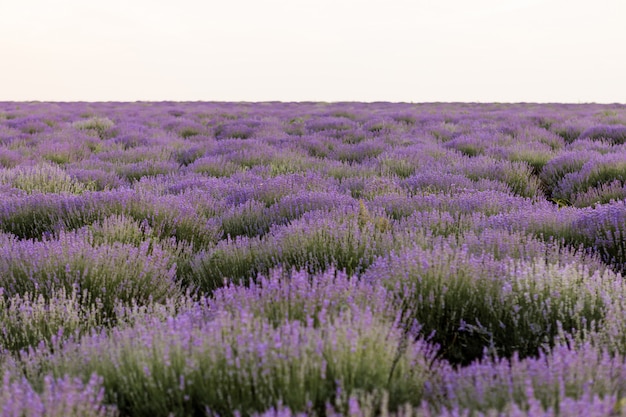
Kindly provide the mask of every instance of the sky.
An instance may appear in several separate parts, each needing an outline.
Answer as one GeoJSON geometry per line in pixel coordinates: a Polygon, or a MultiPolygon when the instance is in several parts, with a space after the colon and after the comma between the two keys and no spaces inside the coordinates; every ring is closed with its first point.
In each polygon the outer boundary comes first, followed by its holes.
{"type": "Polygon", "coordinates": [[[5,101],[362,101],[423,102],[566,102],[626,103],[626,0],[181,0],[175,1],[153,0],[0,0],[0,100],[5,101]]]}

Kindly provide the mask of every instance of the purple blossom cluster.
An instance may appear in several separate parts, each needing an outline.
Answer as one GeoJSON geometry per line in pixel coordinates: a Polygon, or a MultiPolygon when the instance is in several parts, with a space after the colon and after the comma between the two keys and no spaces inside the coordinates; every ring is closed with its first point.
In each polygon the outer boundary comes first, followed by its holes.
{"type": "Polygon", "coordinates": [[[5,371],[2,381],[0,399],[0,416],[51,417],[113,417],[119,415],[115,407],[103,404],[104,392],[102,385],[102,378],[94,374],[84,384],[80,378],[65,377],[60,379],[55,378],[49,375],[44,378],[42,390],[37,390],[26,380],[10,373],[5,371]]]}
{"type": "Polygon", "coordinates": [[[0,103],[0,415],[51,416],[375,416],[626,416],[626,174],[626,105],[315,103],[160,103],[0,103]]]}

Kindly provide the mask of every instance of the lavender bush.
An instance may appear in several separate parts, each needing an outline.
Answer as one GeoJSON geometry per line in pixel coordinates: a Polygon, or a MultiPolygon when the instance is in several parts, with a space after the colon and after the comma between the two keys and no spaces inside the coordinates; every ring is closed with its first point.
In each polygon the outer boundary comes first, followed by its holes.
{"type": "Polygon", "coordinates": [[[289,416],[293,415],[502,416],[626,415],[625,361],[626,345],[625,149],[626,107],[619,105],[312,103],[0,103],[0,369],[3,375],[0,415],[289,416]]]}
{"type": "Polygon", "coordinates": [[[119,415],[116,408],[103,404],[104,391],[101,385],[102,378],[93,375],[86,384],[80,380],[67,377],[58,379],[48,376],[44,379],[42,393],[35,390],[29,382],[5,372],[2,383],[0,398],[0,416],[50,417],[113,417],[119,415]]]}
{"type": "Polygon", "coordinates": [[[82,375],[84,379],[93,372],[103,376],[108,400],[114,400],[121,412],[136,415],[190,415],[206,410],[223,415],[231,415],[235,409],[248,414],[255,410],[264,410],[282,403],[298,411],[318,411],[341,392],[369,391],[376,387],[385,388],[390,394],[392,409],[406,402],[417,404],[425,394],[425,383],[439,377],[433,366],[433,351],[424,341],[406,342],[402,332],[377,318],[369,311],[353,311],[338,316],[315,327],[313,322],[323,320],[324,309],[315,320],[311,313],[304,322],[286,320],[276,327],[245,310],[217,315],[207,320],[198,307],[164,322],[148,318],[146,322],[107,334],[102,333],[84,337],[78,344],[66,344],[62,352],[49,355],[43,367],[56,374],[82,375]]]}

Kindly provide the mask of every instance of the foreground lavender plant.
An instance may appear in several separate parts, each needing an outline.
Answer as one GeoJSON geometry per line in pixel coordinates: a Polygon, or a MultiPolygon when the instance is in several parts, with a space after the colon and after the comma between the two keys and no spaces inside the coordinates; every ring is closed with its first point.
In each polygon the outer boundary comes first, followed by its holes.
{"type": "Polygon", "coordinates": [[[24,379],[17,379],[9,373],[5,373],[2,381],[0,399],[0,416],[49,417],[113,417],[119,415],[114,407],[103,405],[104,391],[101,386],[102,378],[95,375],[89,378],[87,383],[83,383],[80,379],[75,379],[68,377],[57,379],[47,375],[44,379],[42,391],[38,392],[24,379]]]}
{"type": "Polygon", "coordinates": [[[32,240],[20,241],[10,236],[0,236],[2,256],[0,258],[0,287],[4,289],[4,294],[11,296],[28,293],[42,295],[49,300],[57,290],[64,289],[69,293],[76,289],[80,295],[87,294],[80,300],[86,305],[100,303],[104,316],[110,316],[118,299],[128,302],[134,299],[140,301],[161,300],[177,291],[175,266],[170,263],[168,253],[146,241],[138,247],[118,242],[96,246],[91,246],[89,234],[69,233],[62,233],[58,239],[32,240]]]}
{"type": "Polygon", "coordinates": [[[50,293],[47,299],[41,294],[37,295],[28,293],[15,295],[5,300],[4,290],[0,288],[0,343],[3,349],[15,353],[30,347],[36,347],[42,343],[49,346],[62,339],[86,333],[100,326],[102,322],[101,311],[102,305],[84,305],[80,302],[81,298],[88,298],[87,294],[80,294],[75,287],[69,294],[64,287],[50,293]]]}
{"type": "Polygon", "coordinates": [[[216,312],[208,321],[200,306],[176,317],[170,317],[166,322],[150,319],[129,328],[83,337],[78,343],[66,345],[60,352],[45,356],[34,356],[22,366],[32,369],[48,370],[59,375],[69,374],[85,377],[95,372],[103,377],[107,401],[114,401],[121,412],[139,416],[186,415],[197,413],[207,408],[222,415],[231,415],[237,409],[247,414],[283,403],[295,410],[321,410],[341,392],[348,393],[383,389],[389,392],[391,409],[406,402],[418,404],[438,377],[433,348],[423,341],[408,342],[401,330],[365,311],[342,312],[331,321],[323,320],[326,313],[323,308],[314,321],[315,315],[308,315],[306,322],[285,320],[277,327],[245,310],[234,314],[216,312]]]}
{"type": "Polygon", "coordinates": [[[441,346],[440,355],[453,362],[465,364],[482,356],[485,349],[502,356],[518,355],[522,357],[536,355],[544,344],[550,345],[561,327],[567,331],[597,328],[611,307],[612,299],[601,295],[613,293],[615,301],[626,292],[626,287],[622,284],[621,277],[609,272],[591,272],[579,263],[561,265],[546,263],[544,259],[534,259],[523,261],[507,259],[497,260],[488,253],[473,255],[464,248],[455,249],[445,244],[429,250],[416,248],[380,259],[364,274],[364,280],[385,285],[396,294],[397,302],[411,319],[418,320],[425,335],[433,333],[433,340],[441,346]]]}

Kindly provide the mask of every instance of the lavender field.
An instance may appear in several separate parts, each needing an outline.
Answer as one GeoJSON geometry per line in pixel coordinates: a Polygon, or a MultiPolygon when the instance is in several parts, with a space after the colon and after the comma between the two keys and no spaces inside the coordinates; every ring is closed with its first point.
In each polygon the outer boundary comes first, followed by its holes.
{"type": "Polygon", "coordinates": [[[0,103],[0,416],[403,416],[626,416],[626,170],[626,105],[502,104],[273,103],[0,103]]]}

